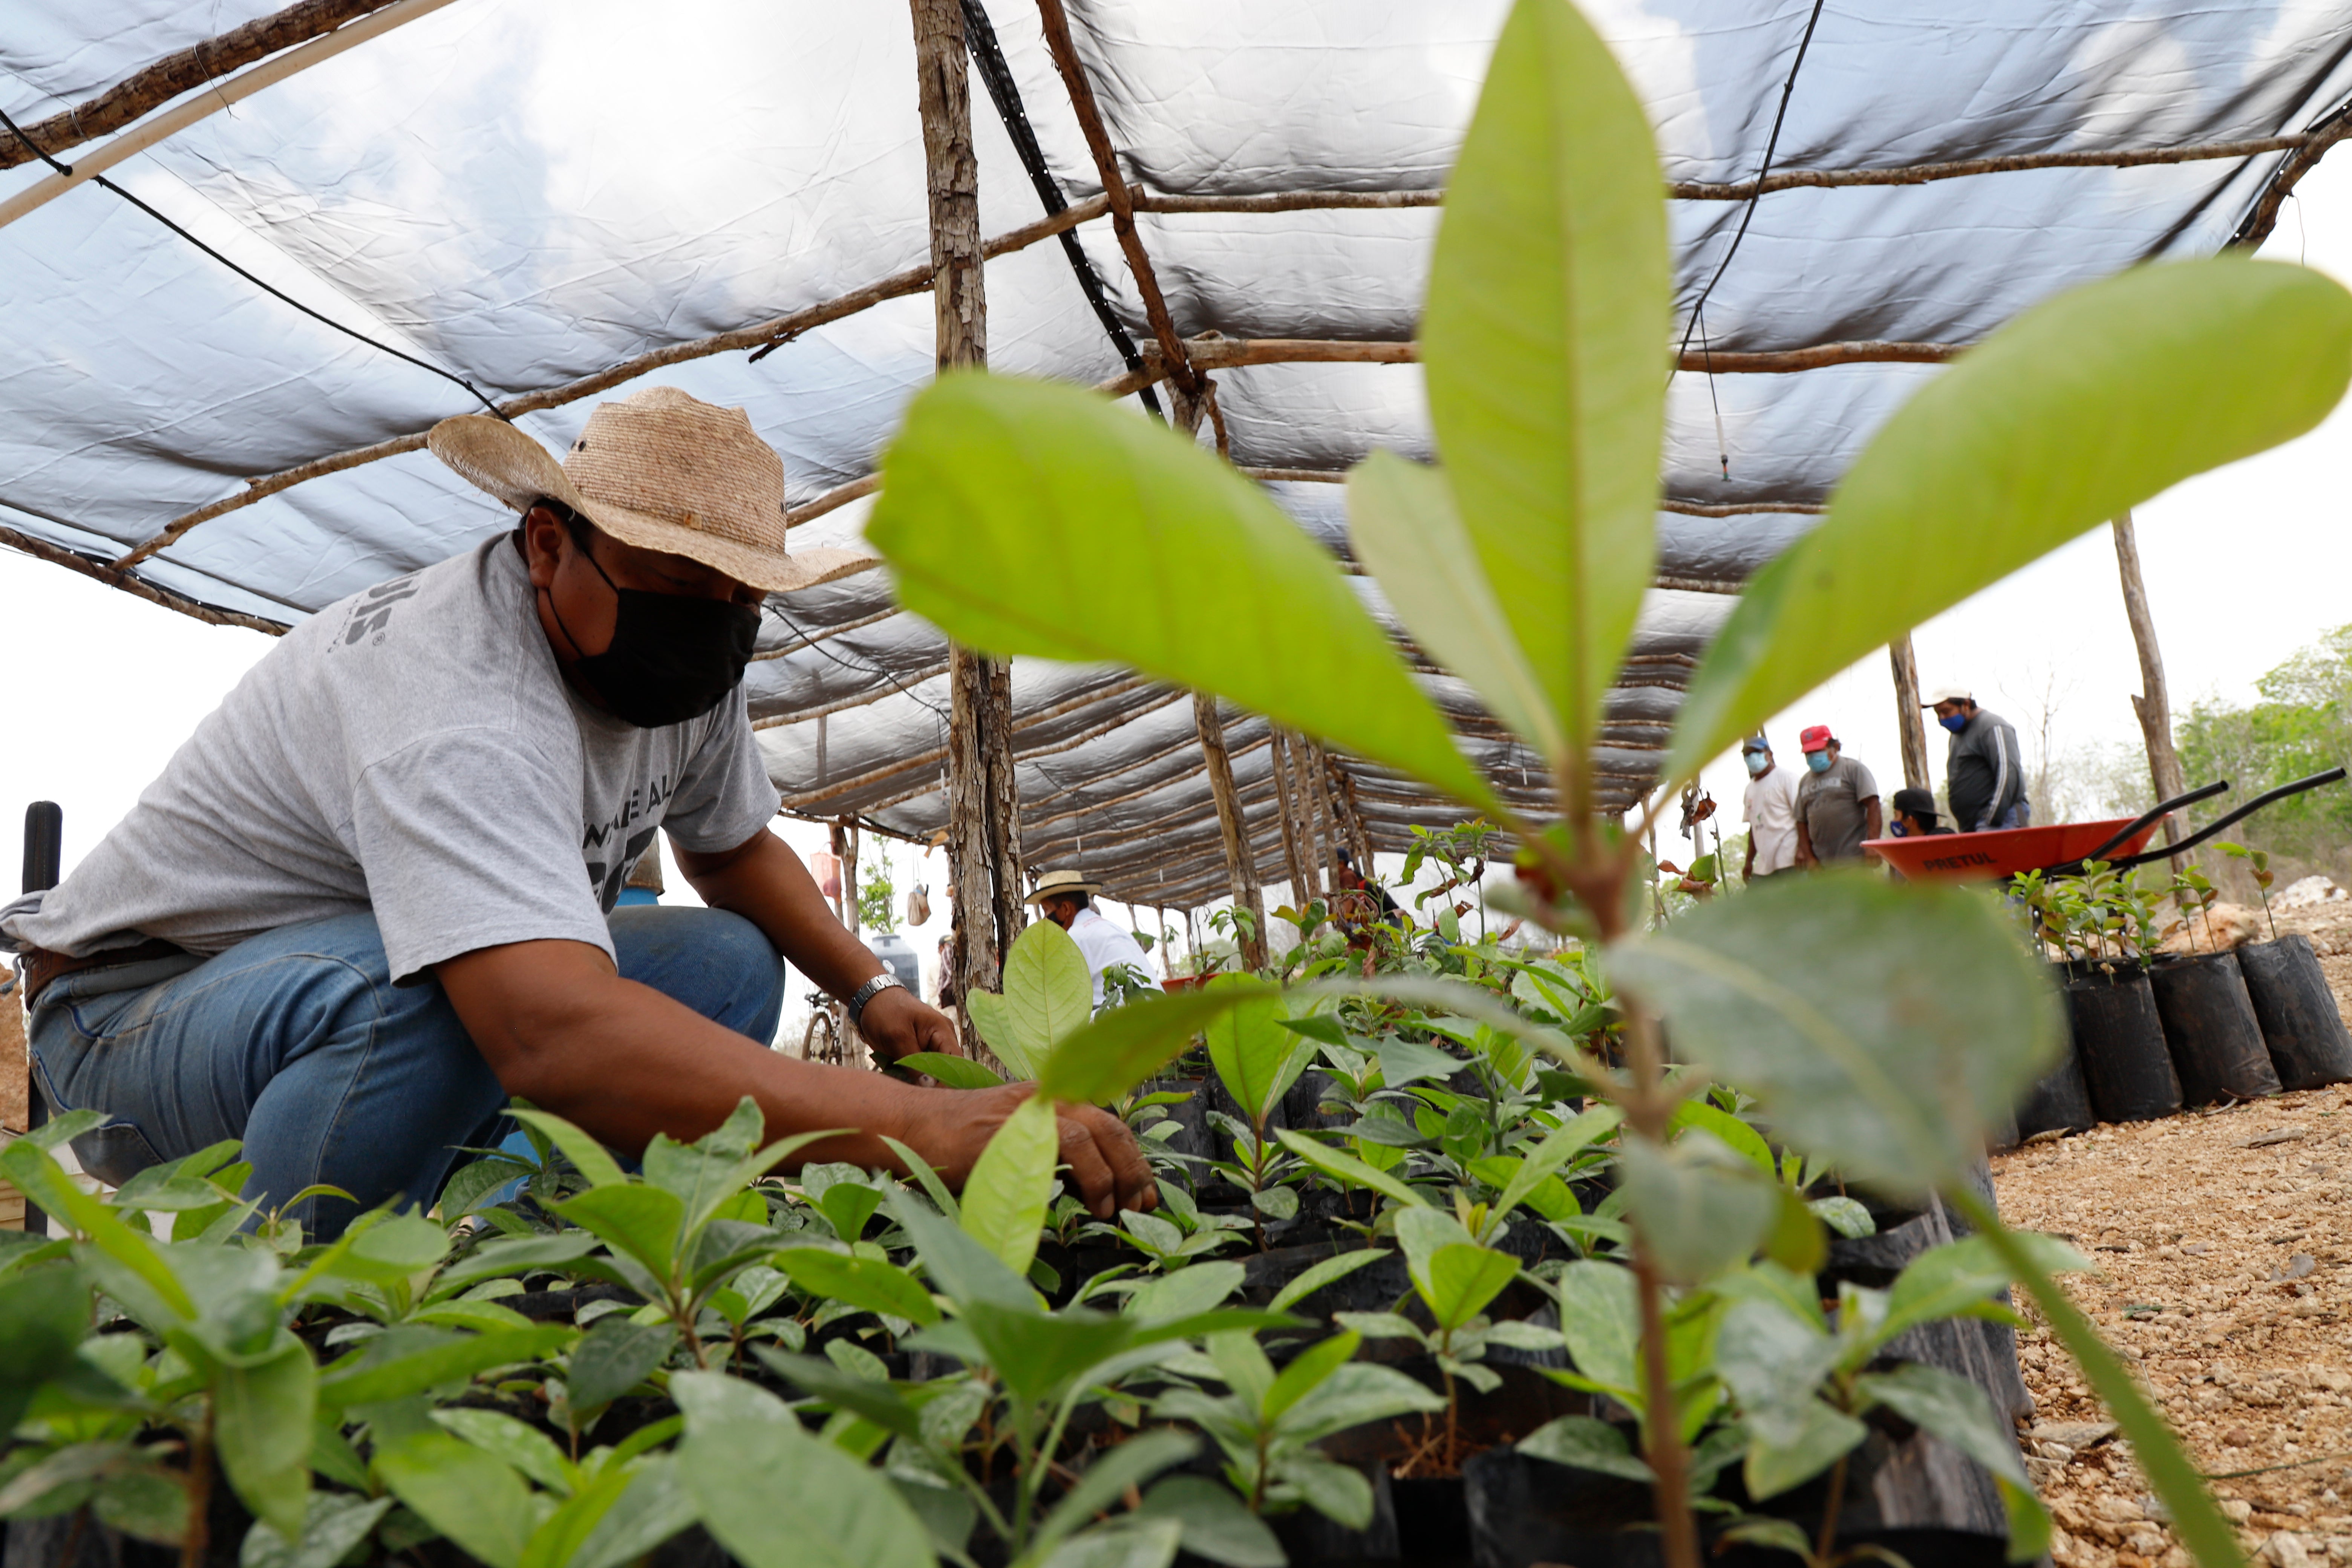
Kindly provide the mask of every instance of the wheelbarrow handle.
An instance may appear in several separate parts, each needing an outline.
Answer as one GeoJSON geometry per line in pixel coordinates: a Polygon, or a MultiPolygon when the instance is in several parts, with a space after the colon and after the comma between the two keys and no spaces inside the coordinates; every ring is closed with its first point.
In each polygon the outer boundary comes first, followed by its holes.
{"type": "Polygon", "coordinates": [[[2120,870],[2156,859],[2186,853],[2256,811],[2281,799],[2343,780],[2347,776],[2346,768],[2341,766],[2285,784],[2259,795],[2184,841],[2118,861],[2114,868],[2120,870]]]}
{"type": "Polygon", "coordinates": [[[2132,822],[2096,848],[2082,858],[2085,860],[2102,859],[2107,853],[2173,811],[2227,791],[2231,786],[2229,780],[2221,780],[2161,803],[2132,822]]]}

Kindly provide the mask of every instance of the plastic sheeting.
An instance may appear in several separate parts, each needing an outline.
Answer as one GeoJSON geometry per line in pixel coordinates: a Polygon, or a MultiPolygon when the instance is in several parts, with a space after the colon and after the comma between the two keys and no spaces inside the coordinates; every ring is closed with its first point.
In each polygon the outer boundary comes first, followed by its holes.
{"type": "MultiPolygon", "coordinates": [[[[927,258],[912,47],[902,6],[680,0],[654,11],[619,0],[464,0],[184,132],[117,174],[139,195],[306,305],[507,397],[832,298],[927,258]]],[[[424,427],[476,405],[459,387],[301,317],[105,192],[80,188],[0,233],[0,528],[105,561],[254,477],[424,427]]],[[[1969,7],[1825,5],[1790,100],[1775,167],[1848,170],[1996,155],[2180,146],[2305,130],[2352,93],[2352,4],[1982,0],[1969,7]]],[[[1500,0],[1366,5],[1360,0],[1072,0],[1071,15],[1115,138],[1143,189],[1177,195],[1442,187],[1505,8],[1500,0]]],[[[2154,257],[2210,253],[2237,232],[2281,161],[2281,157],[2004,173],[1927,184],[1769,193],[1706,302],[1704,342],[1724,352],[1876,339],[1971,342],[2051,292],[2154,257]]],[[[872,574],[775,600],[748,689],[773,773],[792,808],[928,837],[943,826],[944,644],[872,574]]],[[[1110,672],[1023,664],[1013,679],[1027,858],[1105,871],[1117,897],[1176,905],[1223,891],[1222,859],[1188,702],[1110,672]]],[[[203,524],[137,570],[144,581],[196,602],[283,622],[508,526],[490,503],[418,452],[320,478],[203,524]]],[[[1182,332],[1397,341],[1412,337],[1434,209],[1144,216],[1141,232],[1182,332]]],[[[1787,375],[1677,375],[1671,392],[1664,494],[1696,504],[1820,503],[1862,443],[1934,366],[1856,363],[1787,375]]],[[[785,457],[795,504],[869,472],[906,400],[931,374],[931,303],[917,294],[811,331],[755,363],[739,353],[674,365],[648,377],[744,407],[785,457]]],[[[1670,181],[1736,181],[1755,175],[1811,7],[1615,0],[1588,7],[1651,106],[1670,181]]],[[[1659,579],[1612,706],[1600,767],[1616,802],[1646,783],[1684,676],[1748,576],[1808,522],[1786,512],[1660,516],[1659,579]]],[[[1279,364],[1217,373],[1236,462],[1337,471],[1380,445],[1428,455],[1419,370],[1411,365],[1279,364]]],[[[56,112],[162,56],[275,8],[270,0],[16,0],[0,47],[0,105],[21,122],[56,112]]],[[[1051,242],[988,265],[991,362],[999,370],[1098,382],[1123,366],[1051,242]]],[[[1075,201],[1099,186],[1028,4],[993,0],[990,13],[1053,173],[1075,201]]],[[[999,234],[1040,216],[1037,195],[975,80],[983,231],[999,234]]],[[[1721,266],[1745,210],[1737,201],[1673,203],[1680,308],[1686,313],[1721,266]]],[[[1511,798],[1542,810],[1542,775],[1454,680],[1423,679],[1511,798]]],[[[1264,724],[1234,714],[1228,738],[1263,876],[1284,874],[1264,724]]],[[[1345,767],[1376,844],[1459,815],[1371,768],[1345,767]]],[[[1129,330],[1149,338],[1131,279],[1105,222],[1079,237],[1129,330]]],[[[1306,530],[1342,545],[1339,487],[1285,482],[1273,490],[1306,530]]],[[[593,400],[522,418],[551,447],[567,444],[593,400]]],[[[795,531],[813,543],[854,536],[871,503],[853,503],[795,531]]],[[[45,175],[32,165],[0,173],[0,195],[45,175]]]]}

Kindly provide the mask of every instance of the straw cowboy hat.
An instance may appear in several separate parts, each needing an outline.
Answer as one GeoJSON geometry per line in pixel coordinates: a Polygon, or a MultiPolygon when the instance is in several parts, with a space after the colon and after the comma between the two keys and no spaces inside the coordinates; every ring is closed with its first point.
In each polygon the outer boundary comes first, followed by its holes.
{"type": "Polygon", "coordinates": [[[520,511],[544,498],[559,501],[624,543],[685,556],[766,592],[786,592],[822,584],[868,567],[876,558],[862,551],[833,548],[787,550],[782,460],[754,431],[743,408],[709,405],[675,387],[656,386],[595,408],[561,465],[541,444],[505,421],[477,414],[444,419],[428,433],[428,449],[467,481],[520,511]]]}
{"type": "Polygon", "coordinates": [[[1023,901],[1026,903],[1036,903],[1055,895],[1068,894],[1096,895],[1102,891],[1104,884],[1088,879],[1084,873],[1074,869],[1062,869],[1045,872],[1040,879],[1035,889],[1023,901]]]}

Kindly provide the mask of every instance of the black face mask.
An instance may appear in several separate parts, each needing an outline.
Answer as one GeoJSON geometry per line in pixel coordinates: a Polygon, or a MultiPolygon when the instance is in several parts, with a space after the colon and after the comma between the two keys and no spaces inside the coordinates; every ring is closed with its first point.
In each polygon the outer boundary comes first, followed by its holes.
{"type": "MultiPolygon", "coordinates": [[[[580,552],[616,595],[617,610],[611,643],[604,653],[581,656],[574,664],[614,715],[636,727],[653,729],[687,721],[709,712],[739,685],[754,647],[761,615],[756,607],[692,595],[676,595],[617,587],[584,546],[580,552]]],[[[556,612],[556,621],[577,648],[579,643],[556,612]]]]}

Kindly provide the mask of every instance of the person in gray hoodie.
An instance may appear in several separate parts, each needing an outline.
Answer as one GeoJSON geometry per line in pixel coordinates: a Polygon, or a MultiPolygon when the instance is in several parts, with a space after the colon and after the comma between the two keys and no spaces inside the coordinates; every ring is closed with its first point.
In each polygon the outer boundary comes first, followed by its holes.
{"type": "Polygon", "coordinates": [[[1924,705],[1933,710],[1939,723],[1951,734],[1948,751],[1948,796],[1956,830],[1965,832],[2026,826],[2031,818],[2019,740],[2013,726],[1998,715],[1979,707],[1967,688],[1953,686],[1937,689],[1924,705]]]}

